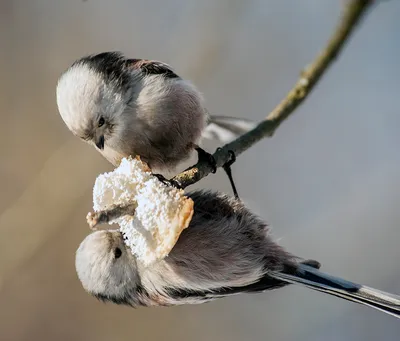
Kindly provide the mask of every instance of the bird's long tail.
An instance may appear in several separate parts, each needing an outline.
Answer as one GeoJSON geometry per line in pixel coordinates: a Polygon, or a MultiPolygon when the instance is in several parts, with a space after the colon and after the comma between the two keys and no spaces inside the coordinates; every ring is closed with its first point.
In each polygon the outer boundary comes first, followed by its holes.
{"type": "Polygon", "coordinates": [[[358,284],[347,281],[343,279],[326,274],[314,268],[304,264],[300,264],[288,268],[281,272],[276,272],[268,273],[269,276],[284,282],[303,285],[311,289],[319,291],[354,302],[371,307],[391,315],[400,318],[400,297],[358,284]]]}
{"type": "Polygon", "coordinates": [[[227,116],[219,116],[209,115],[208,120],[208,124],[202,134],[202,137],[205,138],[218,141],[221,143],[227,143],[233,140],[239,136],[247,132],[256,127],[257,123],[250,120],[240,118],[236,118],[227,116]]]}

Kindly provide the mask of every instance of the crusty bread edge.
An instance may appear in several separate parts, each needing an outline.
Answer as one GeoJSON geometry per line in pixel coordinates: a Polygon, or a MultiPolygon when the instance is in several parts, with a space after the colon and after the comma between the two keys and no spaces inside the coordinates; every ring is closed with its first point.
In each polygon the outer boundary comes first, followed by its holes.
{"type": "Polygon", "coordinates": [[[136,155],[135,158],[137,160],[142,164],[145,172],[149,172],[151,173],[152,171],[148,164],[142,160],[141,159],[139,155],[136,155]]]}

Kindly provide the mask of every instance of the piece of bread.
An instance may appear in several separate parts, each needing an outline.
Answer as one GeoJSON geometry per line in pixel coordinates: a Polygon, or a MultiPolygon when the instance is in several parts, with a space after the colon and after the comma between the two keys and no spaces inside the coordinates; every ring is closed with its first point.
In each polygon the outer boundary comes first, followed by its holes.
{"type": "Polygon", "coordinates": [[[189,198],[184,196],[184,191],[162,183],[159,179],[152,175],[148,166],[138,158],[134,159],[123,159],[118,167],[114,171],[98,175],[93,190],[93,207],[94,211],[106,210],[116,205],[126,205],[136,201],[137,205],[134,216],[123,216],[109,223],[117,223],[124,236],[125,242],[137,259],[146,266],[167,256],[177,241],[182,230],[188,227],[193,215],[193,201],[189,198]]]}

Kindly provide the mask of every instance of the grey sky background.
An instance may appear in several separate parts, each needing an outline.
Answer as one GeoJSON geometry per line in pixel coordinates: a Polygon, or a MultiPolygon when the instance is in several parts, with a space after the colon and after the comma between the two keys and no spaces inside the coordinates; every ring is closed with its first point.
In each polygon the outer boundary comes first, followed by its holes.
{"type": "MultiPolygon", "coordinates": [[[[180,75],[192,80],[204,94],[210,111],[219,115],[240,116],[260,120],[279,102],[296,80],[300,71],[324,45],[339,17],[342,0],[208,0],[198,1],[126,0],[106,1],[0,0],[1,121],[0,150],[2,157],[0,167],[0,340],[196,340],[296,340],[349,340],[353,341],[398,340],[400,325],[397,319],[374,310],[293,286],[263,295],[244,295],[199,306],[136,310],[99,303],[85,293],[76,276],[74,265],[74,252],[89,230],[84,217],[91,208],[91,191],[96,175],[112,168],[94,149],[79,141],[67,130],[57,112],[55,94],[57,78],[75,59],[89,53],[118,49],[131,57],[163,60],[172,65],[180,75]]],[[[240,157],[233,168],[241,198],[273,226],[273,234],[284,246],[300,256],[320,260],[326,272],[400,295],[399,239],[400,201],[400,115],[398,111],[400,80],[400,1],[383,1],[371,11],[352,38],[341,56],[303,106],[280,128],[272,139],[262,141],[240,157]]],[[[230,191],[228,180],[220,170],[194,186],[230,191]]],[[[213,151],[218,145],[208,143],[207,148],[213,151]]]]}

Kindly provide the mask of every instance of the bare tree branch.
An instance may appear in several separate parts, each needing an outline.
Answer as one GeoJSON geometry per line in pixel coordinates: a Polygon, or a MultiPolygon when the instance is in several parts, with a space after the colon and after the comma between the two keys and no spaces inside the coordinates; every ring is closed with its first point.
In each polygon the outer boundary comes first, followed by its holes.
{"type": "MultiPolygon", "coordinates": [[[[351,0],[347,3],[341,19],[335,31],[325,47],[316,58],[302,73],[299,79],[287,95],[267,117],[257,127],[228,144],[217,150],[213,155],[216,161],[217,167],[221,167],[230,160],[230,155],[229,151],[233,151],[237,156],[246,150],[261,139],[272,136],[281,123],[292,114],[299,105],[306,99],[320,79],[340,53],[363,16],[374,2],[373,0],[351,0]]],[[[212,170],[211,166],[206,162],[199,162],[170,180],[184,188],[195,183],[209,174],[212,170]]]]}

